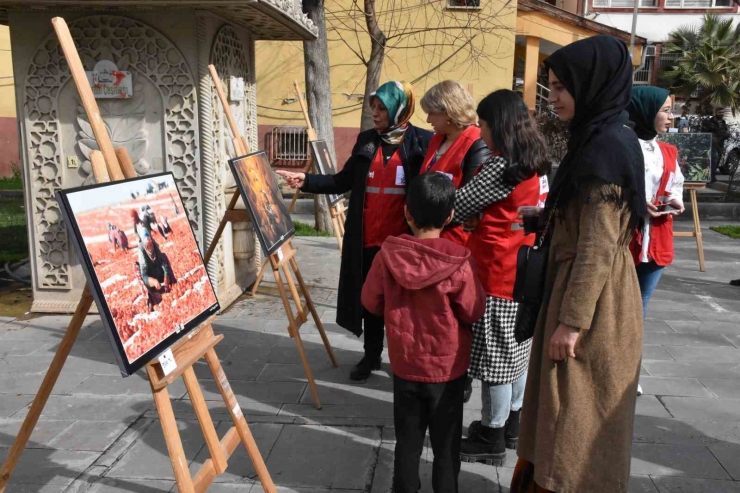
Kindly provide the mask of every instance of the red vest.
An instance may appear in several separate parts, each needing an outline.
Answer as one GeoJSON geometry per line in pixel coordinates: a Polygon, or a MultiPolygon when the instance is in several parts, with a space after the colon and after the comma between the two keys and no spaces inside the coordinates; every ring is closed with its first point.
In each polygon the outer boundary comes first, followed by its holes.
{"type": "Polygon", "coordinates": [[[409,231],[404,212],[406,193],[406,179],[401,159],[397,150],[384,166],[382,149],[379,148],[371,164],[366,183],[364,207],[364,233],[363,248],[380,247],[388,236],[398,236],[409,231]]]}
{"type": "MultiPolygon", "coordinates": [[[[420,170],[420,174],[428,172],[441,172],[450,177],[457,190],[462,186],[463,174],[462,164],[466,154],[471,147],[480,137],[480,128],[472,124],[464,130],[453,143],[448,150],[431,165],[437,151],[444,141],[446,136],[442,134],[435,134],[430,141],[425,159],[420,170]]],[[[467,243],[470,233],[464,231],[461,225],[453,228],[445,229],[440,236],[463,246],[467,243]]]]}
{"type": "Polygon", "coordinates": [[[505,200],[491,204],[484,212],[478,227],[473,231],[467,244],[478,266],[479,277],[487,295],[505,299],[512,300],[516,273],[517,252],[522,245],[534,245],[535,234],[525,236],[516,210],[521,206],[538,206],[543,207],[549,188],[546,176],[541,177],[535,176],[520,183],[505,200]]]}
{"type": "MultiPolygon", "coordinates": [[[[650,219],[650,236],[648,248],[648,258],[653,260],[658,266],[666,266],[671,264],[674,258],[673,235],[673,215],[668,214],[650,219]]],[[[675,146],[659,141],[657,141],[662,153],[664,170],[654,204],[659,205],[668,202],[668,192],[675,178],[678,151],[675,146]]],[[[641,230],[635,233],[630,246],[636,265],[641,262],[643,234],[641,230]]]]}

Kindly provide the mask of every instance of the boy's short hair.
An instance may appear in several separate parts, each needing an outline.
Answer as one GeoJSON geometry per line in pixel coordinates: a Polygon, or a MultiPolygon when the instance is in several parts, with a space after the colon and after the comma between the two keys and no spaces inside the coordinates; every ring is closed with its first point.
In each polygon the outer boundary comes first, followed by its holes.
{"type": "Polygon", "coordinates": [[[452,180],[444,174],[436,172],[422,174],[413,179],[409,187],[406,203],[409,213],[418,229],[442,229],[453,211],[456,191],[452,180]]]}

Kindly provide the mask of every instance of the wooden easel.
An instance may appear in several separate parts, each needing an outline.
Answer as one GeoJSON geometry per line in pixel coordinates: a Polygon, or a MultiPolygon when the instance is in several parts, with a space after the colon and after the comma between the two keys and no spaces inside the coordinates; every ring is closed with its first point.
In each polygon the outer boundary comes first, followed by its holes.
{"type": "MultiPolygon", "coordinates": [[[[344,232],[344,225],[346,218],[345,214],[344,197],[339,201],[330,207],[330,214],[332,221],[333,229],[341,254],[344,232]]],[[[315,130],[312,126],[304,99],[297,81],[294,81],[295,92],[301,108],[307,127],[307,134],[309,141],[314,141],[319,139],[315,130]]],[[[311,172],[313,165],[313,155],[309,151],[308,158],[308,162],[303,171],[305,174],[311,172]]],[[[289,213],[293,211],[296,202],[300,195],[301,190],[296,190],[289,206],[289,213]]]]}
{"type": "Polygon", "coordinates": [[[684,183],[684,189],[689,191],[692,207],[692,211],[694,227],[693,231],[674,231],[673,236],[676,237],[695,237],[696,239],[700,271],[701,272],[706,272],[705,260],[703,248],[702,235],[699,216],[696,190],[706,188],[706,183],[684,183]]]}
{"type": "MultiPolygon", "coordinates": [[[[209,320],[171,347],[177,366],[165,375],[158,361],[147,363],[146,369],[179,492],[184,493],[204,493],[217,476],[226,471],[228,459],[241,441],[244,445],[266,493],[276,493],[276,489],[224,372],[214,348],[224,337],[214,334],[209,320]],[[180,437],[167,387],[182,375],[211,456],[193,478],[190,473],[180,437]],[[221,441],[219,439],[192,365],[201,358],[205,358],[234,423],[221,441]]],[[[91,162],[97,183],[133,178],[137,176],[125,148],[114,149],[107,132],[67,25],[61,17],[52,19],[53,24],[100,150],[91,152],[91,162]]],[[[0,470],[0,493],[4,492],[14,469],[35,427],[93,302],[90,288],[86,285],[71,321],[5,462],[0,470]]]]}
{"type": "MultiPolygon", "coordinates": [[[[271,265],[278,289],[289,323],[288,330],[290,337],[295,339],[300,359],[305,371],[314,402],[318,409],[322,408],[313,374],[307,358],[300,334],[300,328],[308,320],[307,311],[311,313],[333,366],[338,366],[330,343],[294,257],[296,250],[289,239],[278,251],[272,254],[263,263],[252,290],[252,295],[256,294],[257,288],[263,279],[268,265],[271,265]],[[298,312],[293,314],[289,296],[285,287],[286,282],[298,312]],[[305,304],[301,299],[295,280],[304,298],[305,304]]],[[[240,156],[248,154],[249,150],[245,140],[240,134],[224,93],[218,73],[213,65],[209,65],[209,70],[215,84],[218,97],[221,103],[232,133],[235,152],[240,156]]],[[[232,222],[250,221],[247,210],[235,210],[240,194],[238,187],[231,200],[207,251],[205,258],[207,263],[212,254],[227,223],[232,222]]]]}

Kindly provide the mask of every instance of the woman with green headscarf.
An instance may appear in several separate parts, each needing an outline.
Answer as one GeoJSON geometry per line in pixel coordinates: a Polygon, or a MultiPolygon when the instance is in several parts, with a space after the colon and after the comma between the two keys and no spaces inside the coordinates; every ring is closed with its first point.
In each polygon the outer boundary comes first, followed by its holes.
{"type": "Polygon", "coordinates": [[[359,337],[364,332],[364,356],[349,375],[354,380],[364,380],[380,367],[384,336],[384,319],[366,312],[361,303],[362,287],[373,260],[384,240],[390,236],[396,236],[409,232],[404,213],[405,197],[408,184],[419,173],[432,133],[414,126],[409,121],[414,112],[415,100],[411,85],[405,82],[391,81],[380,86],[369,98],[374,127],[359,134],[351,156],[342,169],[334,175],[307,174],[277,171],[291,186],[305,192],[317,194],[344,194],[351,191],[343,242],[337,304],[337,323],[359,337]]]}
{"type": "MultiPolygon", "coordinates": [[[[645,192],[648,210],[648,215],[642,227],[633,237],[630,247],[634,257],[642,298],[643,316],[646,316],[648,303],[666,266],[671,264],[674,256],[673,245],[673,216],[683,213],[683,188],[684,178],[677,162],[678,151],[676,147],[658,140],[656,136],[667,132],[671,126],[672,118],[672,101],[668,90],[650,86],[638,86],[633,88],[628,111],[642,148],[645,166],[645,192]]],[[[638,395],[643,392],[638,385],[638,395]]]]}

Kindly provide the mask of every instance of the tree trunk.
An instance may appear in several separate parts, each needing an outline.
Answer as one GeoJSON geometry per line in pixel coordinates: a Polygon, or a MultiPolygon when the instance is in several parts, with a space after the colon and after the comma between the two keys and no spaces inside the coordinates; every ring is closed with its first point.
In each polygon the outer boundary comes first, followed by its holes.
{"type": "Polygon", "coordinates": [[[367,27],[371,38],[371,53],[366,65],[366,72],[365,93],[361,118],[361,131],[367,130],[373,127],[373,123],[372,114],[369,103],[369,95],[378,88],[385,54],[384,50],[386,43],[386,37],[380,28],[377,22],[375,6],[376,0],[364,0],[364,4],[367,27]]]}
{"type": "MultiPolygon", "coordinates": [[[[319,138],[325,140],[332,158],[336,164],[336,157],[334,145],[334,133],[332,119],[332,105],[325,17],[324,8],[324,0],[303,0],[304,11],[318,28],[318,38],[314,41],[304,41],[304,56],[306,91],[309,118],[319,138]]],[[[326,195],[316,195],[314,200],[315,220],[315,226],[318,231],[327,232],[333,231],[326,195]]]]}

